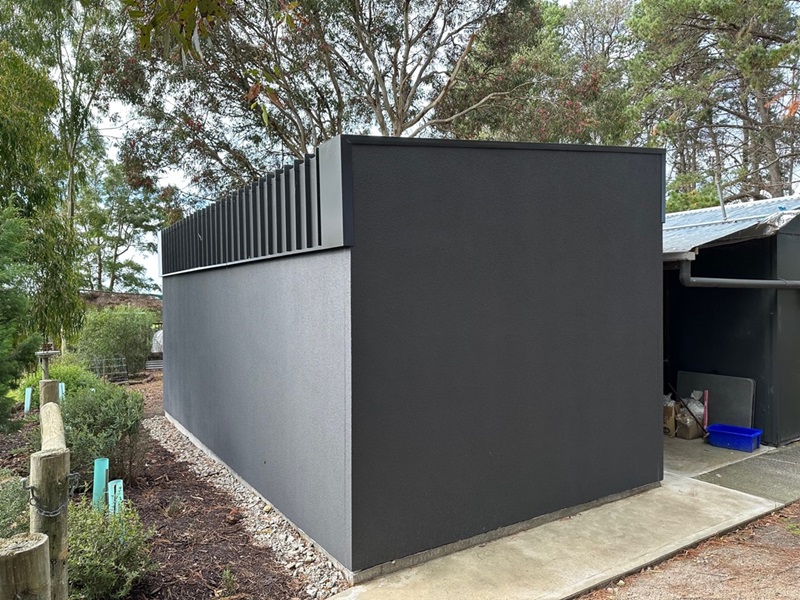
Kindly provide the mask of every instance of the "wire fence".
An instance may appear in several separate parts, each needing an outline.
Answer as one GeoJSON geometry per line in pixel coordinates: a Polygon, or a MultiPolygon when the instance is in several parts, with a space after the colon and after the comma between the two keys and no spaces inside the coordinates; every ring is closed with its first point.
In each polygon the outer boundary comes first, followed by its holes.
{"type": "Polygon", "coordinates": [[[129,375],[125,357],[107,358],[98,358],[93,358],[91,367],[93,372],[98,376],[110,382],[121,383],[129,381],[129,375]]]}

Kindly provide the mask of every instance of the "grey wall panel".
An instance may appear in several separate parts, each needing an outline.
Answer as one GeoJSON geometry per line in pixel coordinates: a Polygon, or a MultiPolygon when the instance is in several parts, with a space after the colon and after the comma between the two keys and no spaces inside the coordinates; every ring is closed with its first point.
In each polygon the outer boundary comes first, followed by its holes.
{"type": "Polygon", "coordinates": [[[661,190],[662,154],[420,145],[352,145],[352,173],[355,233],[352,252],[353,420],[353,563],[356,570],[661,479],[662,473],[661,394],[661,190]]]}
{"type": "Polygon", "coordinates": [[[345,249],[316,253],[168,277],[164,279],[165,377],[165,409],[287,516],[346,566],[351,564],[350,550],[349,427],[349,377],[350,254],[345,249]]]}

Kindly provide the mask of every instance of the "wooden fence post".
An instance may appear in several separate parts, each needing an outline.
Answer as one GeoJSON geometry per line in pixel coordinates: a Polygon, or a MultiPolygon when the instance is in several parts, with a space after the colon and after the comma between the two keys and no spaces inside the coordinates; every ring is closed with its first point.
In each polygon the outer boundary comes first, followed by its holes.
{"type": "Polygon", "coordinates": [[[65,431],[63,421],[58,403],[49,403],[41,406],[40,411],[41,445],[41,450],[54,450],[66,448],[65,437],[65,431]]]}
{"type": "Polygon", "coordinates": [[[40,398],[40,407],[48,403],[53,402],[58,403],[59,397],[59,380],[43,379],[39,382],[40,398]]]}
{"type": "Polygon", "coordinates": [[[0,539],[0,597],[12,599],[21,598],[28,600],[51,600],[51,583],[48,539],[46,535],[37,533],[19,535],[6,539],[0,539]]]}
{"type": "MultiPolygon", "coordinates": [[[[30,475],[28,484],[32,489],[33,500],[30,510],[30,533],[45,533],[49,539],[49,568],[51,580],[52,600],[68,600],[67,563],[67,525],[70,490],[69,476],[70,454],[66,447],[63,423],[60,408],[57,401],[42,404],[40,411],[40,421],[42,436],[42,450],[31,455],[30,475]]],[[[57,382],[54,381],[56,394],[57,399],[57,382]]]]}

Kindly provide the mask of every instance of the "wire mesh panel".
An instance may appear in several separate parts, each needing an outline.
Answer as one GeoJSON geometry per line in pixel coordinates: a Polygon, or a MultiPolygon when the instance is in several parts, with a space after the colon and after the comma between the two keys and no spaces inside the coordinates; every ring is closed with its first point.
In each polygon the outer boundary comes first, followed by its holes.
{"type": "Polygon", "coordinates": [[[120,383],[129,381],[128,369],[125,357],[105,358],[99,358],[95,357],[92,361],[92,371],[98,376],[110,382],[120,383]]]}

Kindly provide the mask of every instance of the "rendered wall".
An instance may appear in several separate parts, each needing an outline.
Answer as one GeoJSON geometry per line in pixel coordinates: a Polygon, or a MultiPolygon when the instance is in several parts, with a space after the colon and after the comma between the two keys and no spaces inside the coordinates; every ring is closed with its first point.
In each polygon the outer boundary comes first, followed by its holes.
{"type": "Polygon", "coordinates": [[[165,410],[303,530],[346,565],[350,560],[349,414],[350,404],[350,254],[346,248],[190,273],[164,278],[164,386],[165,410]]]}
{"type": "Polygon", "coordinates": [[[662,478],[661,389],[662,350],[661,217],[663,154],[603,149],[409,143],[356,141],[343,141],[343,154],[351,164],[355,231],[352,250],[353,452],[353,568],[360,569],[656,481],[662,478]]]}

